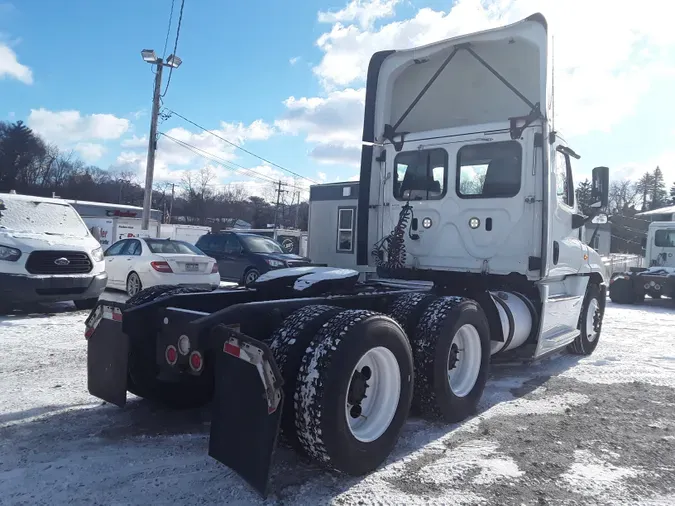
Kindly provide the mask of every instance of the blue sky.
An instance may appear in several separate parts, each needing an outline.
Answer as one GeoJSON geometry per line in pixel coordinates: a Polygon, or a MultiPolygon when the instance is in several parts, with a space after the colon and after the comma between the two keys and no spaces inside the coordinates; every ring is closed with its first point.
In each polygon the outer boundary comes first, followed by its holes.
{"type": "MultiPolygon", "coordinates": [[[[675,181],[675,126],[670,119],[675,113],[675,101],[671,97],[675,84],[675,36],[668,23],[675,8],[662,0],[649,0],[620,9],[607,0],[556,2],[545,0],[498,0],[418,1],[390,0],[272,1],[186,0],[178,52],[184,63],[174,74],[163,105],[275,162],[318,182],[353,178],[357,172],[365,67],[372,52],[386,48],[409,47],[465,32],[514,21],[539,10],[545,13],[556,34],[556,121],[575,150],[583,154],[580,169],[585,175],[595,165],[609,165],[614,177],[632,177],[659,164],[666,173],[669,184],[675,181]]],[[[61,1],[27,0],[0,1],[0,120],[22,120],[63,149],[74,149],[94,165],[113,170],[131,170],[143,175],[153,77],[150,66],[142,61],[139,51],[147,47],[162,53],[172,0],[61,1]]],[[[277,179],[283,173],[174,117],[164,122],[159,129],[186,142],[277,179]]],[[[208,162],[163,139],[158,152],[158,177],[177,182],[185,171],[200,169],[208,162]]],[[[218,184],[248,179],[213,165],[218,184]]],[[[172,50],[180,0],[176,0],[168,53],[172,50]]]]}

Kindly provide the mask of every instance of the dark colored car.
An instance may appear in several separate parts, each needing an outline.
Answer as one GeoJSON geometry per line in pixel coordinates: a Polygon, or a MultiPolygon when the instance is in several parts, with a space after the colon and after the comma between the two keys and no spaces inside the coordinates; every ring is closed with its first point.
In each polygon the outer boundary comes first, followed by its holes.
{"type": "Polygon", "coordinates": [[[235,232],[227,232],[203,235],[197,242],[196,246],[207,255],[217,260],[220,274],[222,280],[235,281],[245,285],[252,282],[262,274],[274,269],[311,265],[311,259],[294,254],[286,253],[280,245],[272,239],[251,233],[235,232]]]}

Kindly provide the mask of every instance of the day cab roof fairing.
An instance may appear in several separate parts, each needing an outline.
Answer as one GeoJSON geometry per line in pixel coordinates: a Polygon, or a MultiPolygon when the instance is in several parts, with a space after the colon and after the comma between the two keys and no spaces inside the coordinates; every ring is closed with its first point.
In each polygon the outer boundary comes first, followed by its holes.
{"type": "Polygon", "coordinates": [[[370,206],[377,201],[379,171],[371,170],[381,152],[373,144],[392,143],[399,151],[406,134],[506,122],[512,118],[522,118],[528,116],[533,120],[545,120],[551,107],[547,24],[543,14],[534,14],[523,20],[506,26],[460,36],[416,48],[399,51],[382,51],[372,56],[368,70],[363,134],[357,231],[357,260],[360,265],[368,265],[370,206]]]}

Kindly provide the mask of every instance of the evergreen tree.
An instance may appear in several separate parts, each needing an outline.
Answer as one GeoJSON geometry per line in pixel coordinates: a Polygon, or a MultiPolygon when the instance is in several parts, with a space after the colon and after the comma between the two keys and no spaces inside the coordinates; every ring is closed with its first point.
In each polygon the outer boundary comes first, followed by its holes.
{"type": "Polygon", "coordinates": [[[647,172],[636,182],[636,189],[639,196],[641,200],[642,205],[641,210],[645,211],[649,209],[648,204],[649,204],[649,200],[653,186],[652,181],[653,177],[651,173],[647,172]]]}
{"type": "Polygon", "coordinates": [[[673,183],[670,190],[671,204],[674,205],[675,205],[675,183],[673,183]]]}
{"type": "Polygon", "coordinates": [[[663,174],[660,168],[657,166],[652,175],[651,182],[650,202],[649,207],[651,209],[656,209],[664,207],[668,204],[668,194],[663,174]]]}
{"type": "Polygon", "coordinates": [[[576,197],[579,209],[582,214],[588,215],[591,209],[590,207],[592,198],[592,183],[587,179],[581,182],[580,182],[576,191],[576,197]]]}

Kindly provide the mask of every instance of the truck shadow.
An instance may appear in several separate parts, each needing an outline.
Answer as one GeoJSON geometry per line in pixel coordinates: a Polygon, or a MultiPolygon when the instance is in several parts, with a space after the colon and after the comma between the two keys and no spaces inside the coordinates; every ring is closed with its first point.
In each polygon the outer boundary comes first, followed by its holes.
{"type": "MultiPolygon", "coordinates": [[[[41,462],[70,455],[76,461],[82,454],[108,456],[114,462],[116,455],[130,446],[134,448],[133,458],[136,466],[150,465],[163,455],[173,455],[176,461],[186,458],[199,461],[202,468],[207,470],[210,477],[207,486],[218,490],[217,502],[222,504],[232,501],[249,504],[260,502],[259,497],[234,473],[207,456],[208,438],[211,417],[210,406],[195,410],[173,411],[130,395],[124,410],[106,403],[38,408],[5,415],[0,426],[0,439],[3,443],[3,453],[18,462],[41,462]],[[31,442],[51,440],[49,449],[43,449],[31,442]]],[[[494,367],[476,416],[456,425],[413,417],[405,425],[398,443],[385,465],[390,465],[407,458],[414,458],[414,453],[468,424],[473,424],[488,410],[500,404],[524,397],[546,383],[550,378],[567,370],[578,362],[579,357],[561,354],[527,367],[514,365],[494,367]]],[[[312,504],[328,503],[369,477],[349,477],[328,471],[304,459],[281,444],[277,451],[271,479],[271,502],[292,502],[308,494],[308,488],[322,493],[318,503],[312,495],[312,504]]],[[[71,479],[82,482],[83,489],[91,477],[77,475],[71,479]]],[[[48,481],[50,470],[43,470],[44,478],[48,481]]]]}

